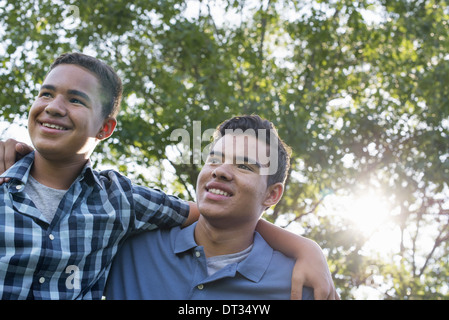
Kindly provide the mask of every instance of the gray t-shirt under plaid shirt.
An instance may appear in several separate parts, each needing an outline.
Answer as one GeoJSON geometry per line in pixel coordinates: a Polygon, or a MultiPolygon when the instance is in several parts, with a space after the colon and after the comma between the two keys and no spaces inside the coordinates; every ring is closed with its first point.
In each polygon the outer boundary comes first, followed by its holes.
{"type": "Polygon", "coordinates": [[[60,190],[51,188],[44,185],[35,180],[30,174],[24,190],[26,192],[33,202],[37,208],[43,215],[50,224],[55,214],[60,202],[67,190],[60,190]]]}

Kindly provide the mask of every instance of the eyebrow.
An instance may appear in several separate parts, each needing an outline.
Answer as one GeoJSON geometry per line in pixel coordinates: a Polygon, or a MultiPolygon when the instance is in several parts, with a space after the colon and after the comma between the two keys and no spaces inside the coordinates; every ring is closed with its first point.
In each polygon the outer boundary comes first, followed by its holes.
{"type": "MultiPolygon", "coordinates": [[[[85,93],[81,91],[73,89],[71,89],[66,92],[69,94],[76,95],[84,99],[88,102],[91,102],[91,100],[89,96],[85,93]]],[[[41,90],[44,89],[50,90],[52,91],[56,91],[56,86],[46,84],[41,86],[41,90]]]]}
{"type": "MultiPolygon", "coordinates": [[[[246,157],[234,157],[236,161],[237,164],[251,164],[256,166],[259,168],[261,168],[262,167],[260,163],[257,161],[253,159],[251,159],[245,156],[246,157]],[[239,161],[244,161],[242,162],[239,161]]],[[[224,154],[221,152],[212,150],[209,154],[209,156],[215,156],[219,157],[224,158],[224,154]]]]}

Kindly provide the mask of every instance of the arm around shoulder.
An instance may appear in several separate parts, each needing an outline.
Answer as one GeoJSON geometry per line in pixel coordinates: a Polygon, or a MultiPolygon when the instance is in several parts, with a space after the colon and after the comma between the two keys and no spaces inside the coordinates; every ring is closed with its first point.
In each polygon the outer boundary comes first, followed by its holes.
{"type": "Polygon", "coordinates": [[[188,203],[189,205],[189,214],[186,220],[183,224],[182,227],[186,227],[192,224],[198,220],[200,215],[200,213],[197,204],[194,202],[189,201],[188,203]]]}
{"type": "Polygon", "coordinates": [[[272,248],[285,254],[297,260],[293,271],[292,280],[292,290],[291,299],[301,299],[303,286],[308,286],[314,288],[314,295],[315,299],[323,299],[338,300],[339,298],[334,286],[327,262],[323,252],[319,245],[315,242],[307,238],[300,236],[276,226],[266,221],[261,219],[257,225],[256,229],[272,248]]]}

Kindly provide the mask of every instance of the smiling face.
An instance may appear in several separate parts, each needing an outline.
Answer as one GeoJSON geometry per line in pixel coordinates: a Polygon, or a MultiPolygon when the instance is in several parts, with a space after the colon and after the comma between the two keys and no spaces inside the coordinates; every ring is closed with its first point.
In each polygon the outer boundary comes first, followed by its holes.
{"type": "Polygon", "coordinates": [[[47,76],[34,103],[29,111],[28,126],[29,133],[34,146],[39,154],[50,160],[62,160],[66,161],[77,160],[85,161],[91,154],[99,139],[105,138],[110,135],[115,127],[115,119],[103,119],[102,114],[102,108],[99,81],[92,73],[80,66],[69,64],[61,64],[54,68],[47,76]]]}
{"type": "Polygon", "coordinates": [[[236,135],[228,134],[219,139],[214,145],[198,177],[197,184],[197,204],[202,215],[210,221],[219,221],[231,226],[237,223],[256,223],[264,209],[273,205],[280,199],[283,189],[282,182],[267,186],[267,175],[260,175],[261,167],[258,156],[267,151],[267,145],[253,136],[247,135],[236,135]]]}

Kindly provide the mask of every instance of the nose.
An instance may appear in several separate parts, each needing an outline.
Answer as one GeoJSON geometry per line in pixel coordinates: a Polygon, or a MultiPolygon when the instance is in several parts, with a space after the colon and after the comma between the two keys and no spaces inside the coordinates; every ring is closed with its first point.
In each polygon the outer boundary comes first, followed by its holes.
{"type": "Polygon", "coordinates": [[[226,164],[221,164],[213,170],[212,174],[213,178],[227,181],[231,181],[233,178],[232,169],[232,165],[226,164]]]}
{"type": "Polygon", "coordinates": [[[64,99],[61,95],[57,95],[53,100],[49,102],[45,108],[45,112],[52,116],[58,117],[62,117],[66,115],[67,113],[67,109],[65,105],[65,101],[64,99]]]}

